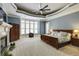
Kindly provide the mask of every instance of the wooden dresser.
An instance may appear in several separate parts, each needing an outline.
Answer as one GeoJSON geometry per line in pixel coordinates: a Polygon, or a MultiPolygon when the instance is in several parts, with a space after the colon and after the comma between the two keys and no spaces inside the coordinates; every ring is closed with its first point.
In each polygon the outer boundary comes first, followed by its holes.
{"type": "Polygon", "coordinates": [[[59,48],[58,39],[50,36],[45,35],[41,35],[41,40],[50,45],[58,49],[59,48]]]}
{"type": "Polygon", "coordinates": [[[20,25],[19,24],[9,23],[13,26],[12,27],[10,30],[10,42],[12,42],[18,40],[20,36],[20,25]]]}

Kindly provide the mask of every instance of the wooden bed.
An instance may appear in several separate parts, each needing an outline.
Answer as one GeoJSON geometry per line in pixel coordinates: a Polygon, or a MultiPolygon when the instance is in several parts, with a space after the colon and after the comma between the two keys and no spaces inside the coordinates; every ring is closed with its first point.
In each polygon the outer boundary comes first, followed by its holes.
{"type": "MultiPolygon", "coordinates": [[[[56,38],[49,36],[45,35],[41,35],[41,40],[50,45],[56,48],[57,49],[58,49],[66,45],[70,44],[71,41],[70,41],[63,43],[58,43],[58,38],[56,38]]],[[[73,32],[73,30],[52,30],[54,31],[58,31],[58,32],[62,31],[63,32],[67,32],[72,34],[73,32]]]]}

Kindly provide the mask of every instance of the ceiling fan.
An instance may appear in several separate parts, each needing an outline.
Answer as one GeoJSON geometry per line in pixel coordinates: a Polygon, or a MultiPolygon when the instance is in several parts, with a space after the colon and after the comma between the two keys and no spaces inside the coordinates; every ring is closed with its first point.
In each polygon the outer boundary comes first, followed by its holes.
{"type": "Polygon", "coordinates": [[[41,9],[42,6],[40,2],[40,9],[39,10],[41,14],[42,14],[47,11],[50,11],[50,9],[46,8],[49,6],[47,5],[46,5],[42,8],[41,9]]]}

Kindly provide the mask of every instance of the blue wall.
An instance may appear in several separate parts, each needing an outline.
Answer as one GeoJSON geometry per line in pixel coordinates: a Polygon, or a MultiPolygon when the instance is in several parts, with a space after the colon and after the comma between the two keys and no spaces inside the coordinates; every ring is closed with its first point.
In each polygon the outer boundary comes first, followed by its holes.
{"type": "Polygon", "coordinates": [[[13,17],[8,17],[8,23],[11,23],[20,24],[20,18],[18,17],[19,18],[13,17]]]}
{"type": "Polygon", "coordinates": [[[38,24],[38,34],[45,34],[45,31],[46,27],[45,29],[46,26],[44,21],[39,21],[38,24]]]}
{"type": "Polygon", "coordinates": [[[46,27],[45,22],[46,21],[40,21],[40,34],[45,34],[45,32],[46,28],[44,27],[46,27]]]}
{"type": "Polygon", "coordinates": [[[49,28],[56,29],[79,29],[79,12],[72,14],[61,17],[56,19],[52,19],[50,22],[49,26],[51,27],[49,28]]]}

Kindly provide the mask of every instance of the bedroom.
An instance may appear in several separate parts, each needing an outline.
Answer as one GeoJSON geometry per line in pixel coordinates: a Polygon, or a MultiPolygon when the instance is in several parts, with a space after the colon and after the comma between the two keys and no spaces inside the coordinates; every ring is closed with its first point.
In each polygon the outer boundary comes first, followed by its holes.
{"type": "Polygon", "coordinates": [[[3,36],[4,35],[4,37],[0,37],[1,38],[0,41],[1,45],[0,50],[1,55],[4,56],[8,55],[17,56],[79,56],[79,39],[78,41],[79,37],[79,4],[77,3],[8,3],[4,4],[6,3],[1,3],[0,6],[0,34],[1,32],[3,36]],[[5,36],[4,33],[5,34],[7,35],[5,36]],[[6,36],[8,37],[6,39],[6,36]],[[9,33],[7,34],[5,33],[9,33]],[[52,8],[53,7],[55,8],[52,8]]]}

